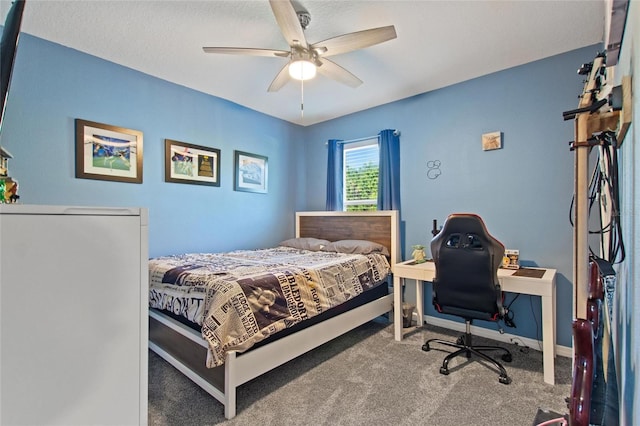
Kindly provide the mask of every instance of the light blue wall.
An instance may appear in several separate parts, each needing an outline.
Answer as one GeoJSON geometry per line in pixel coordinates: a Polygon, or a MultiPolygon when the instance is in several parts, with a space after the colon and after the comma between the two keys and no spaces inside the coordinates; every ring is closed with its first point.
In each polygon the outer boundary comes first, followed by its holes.
{"type": "Polygon", "coordinates": [[[212,251],[270,246],[294,234],[294,211],[299,208],[305,175],[297,170],[305,148],[301,142],[304,129],[227,101],[186,88],[22,33],[0,142],[16,157],[9,163],[10,175],[19,180],[21,202],[27,204],[45,204],[109,206],[140,206],[150,208],[149,244],[151,256],[188,251],[212,251]],[[78,118],[138,130],[144,133],[144,184],[136,184],[80,179],[75,179],[74,122],[78,118]],[[212,187],[164,182],[164,138],[221,149],[221,187],[212,187]],[[233,171],[234,149],[267,156],[270,171],[268,195],[233,191],[233,171]]]}
{"type": "MultiPolygon", "coordinates": [[[[401,130],[401,215],[405,259],[414,244],[428,244],[431,237],[432,220],[437,219],[440,225],[451,212],[475,212],[483,217],[490,231],[509,248],[519,249],[523,265],[557,268],[557,318],[558,344],[571,347],[572,291],[572,230],[569,220],[569,210],[573,189],[573,156],[567,143],[573,139],[573,121],[564,122],[562,112],[576,108],[579,95],[582,91],[582,78],[575,73],[582,63],[588,62],[596,55],[598,47],[593,46],[507,70],[316,125],[307,129],[307,173],[317,178],[307,180],[308,205],[311,210],[324,208],[326,163],[317,159],[326,158],[326,141],[331,138],[349,139],[378,134],[381,129],[390,128],[401,130]],[[484,152],[481,147],[481,134],[496,131],[504,132],[503,149],[484,152]],[[441,176],[432,180],[427,177],[428,161],[440,161],[441,176]]],[[[541,334],[541,310],[539,297],[520,296],[512,306],[517,327],[508,332],[540,340],[541,334]],[[532,311],[537,321],[531,321],[532,311]]],[[[428,295],[425,299],[427,314],[436,316],[428,295]]],[[[507,303],[514,297],[509,295],[507,303]]]]}
{"type": "Polygon", "coordinates": [[[622,264],[616,265],[617,279],[614,302],[614,318],[612,323],[614,349],[620,394],[620,425],[640,425],[640,315],[638,307],[640,302],[640,227],[636,222],[640,217],[640,174],[637,169],[640,164],[640,96],[640,80],[633,70],[640,70],[640,56],[638,46],[640,46],[640,1],[630,1],[620,55],[619,63],[616,67],[614,85],[620,85],[624,76],[632,76],[632,123],[619,151],[619,165],[621,208],[621,223],[626,252],[626,259],[622,264]]]}
{"type": "MultiPolygon", "coordinates": [[[[572,156],[567,145],[573,134],[573,123],[562,121],[562,112],[575,107],[583,85],[574,70],[594,57],[596,46],[561,55],[309,127],[302,128],[228,102],[23,34],[20,43],[1,142],[15,157],[10,163],[11,175],[20,181],[21,202],[29,204],[57,204],[149,207],[150,217],[150,256],[189,251],[216,251],[269,246],[293,235],[294,210],[324,210],[326,169],[326,141],[330,138],[348,139],[374,135],[386,127],[401,130],[402,231],[405,254],[411,245],[429,242],[432,218],[442,222],[452,211],[473,211],[483,216],[490,230],[510,248],[519,248],[524,264],[558,268],[558,343],[570,347],[571,295],[571,229],[568,222],[573,176],[572,156]],[[74,178],[74,122],[75,117],[144,131],[144,183],[140,185],[74,178]],[[164,183],[164,138],[222,149],[221,188],[164,183]],[[233,192],[233,153],[236,149],[269,156],[269,194],[233,192]],[[479,139],[483,132],[503,131],[504,149],[483,153],[479,139]],[[440,160],[442,174],[435,180],[427,179],[427,161],[440,160]]],[[[531,338],[540,338],[540,300],[523,296],[513,304],[517,329],[508,331],[531,338]],[[537,321],[530,321],[532,310],[537,321]]],[[[428,314],[434,314],[427,300],[428,314]]]]}

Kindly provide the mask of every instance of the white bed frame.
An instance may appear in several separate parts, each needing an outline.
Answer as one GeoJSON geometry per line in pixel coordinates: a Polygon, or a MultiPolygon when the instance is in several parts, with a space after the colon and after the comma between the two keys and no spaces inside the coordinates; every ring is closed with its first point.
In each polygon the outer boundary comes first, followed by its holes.
{"type": "MultiPolygon", "coordinates": [[[[379,316],[392,311],[393,295],[389,294],[358,307],[277,340],[244,353],[233,351],[227,353],[224,365],[209,370],[205,366],[207,344],[200,333],[177,321],[156,311],[150,310],[150,335],[149,348],[160,356],[224,405],[224,415],[228,420],[236,416],[236,391],[237,387],[379,316]],[[164,338],[165,333],[174,337],[164,338]]],[[[389,248],[391,266],[400,261],[399,240],[399,219],[397,211],[377,211],[373,212],[296,212],[296,237],[308,237],[323,238],[333,241],[340,239],[364,239],[379,242],[389,248]]]]}

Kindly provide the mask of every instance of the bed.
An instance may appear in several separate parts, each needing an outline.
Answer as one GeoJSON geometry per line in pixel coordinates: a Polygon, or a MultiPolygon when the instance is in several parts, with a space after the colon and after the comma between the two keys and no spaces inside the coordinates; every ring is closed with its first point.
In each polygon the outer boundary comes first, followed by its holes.
{"type": "Polygon", "coordinates": [[[230,419],[236,415],[236,390],[238,386],[364,323],[391,311],[393,298],[386,284],[386,277],[378,276],[378,271],[390,272],[393,265],[400,260],[399,245],[399,220],[397,211],[378,211],[374,212],[296,212],[294,244],[253,251],[238,251],[222,254],[187,254],[150,260],[149,348],[223,404],[225,418],[230,419]],[[386,270],[379,259],[380,253],[360,255],[334,253],[333,248],[317,247],[303,251],[297,244],[315,239],[336,242],[347,240],[365,240],[384,249],[386,270]],[[194,299],[193,303],[172,304],[173,293],[161,294],[158,290],[165,287],[177,291],[212,292],[223,293],[232,288],[242,287],[240,302],[218,302],[210,293],[205,307],[204,299],[194,299]],[[308,292],[314,299],[317,308],[297,311],[293,302],[302,290],[295,281],[296,267],[312,285],[308,292]],[[265,291],[262,282],[270,289],[277,287],[282,304],[272,301],[263,311],[250,305],[256,315],[237,315],[250,309],[240,305],[261,299],[259,294],[252,298],[253,293],[265,291]],[[202,280],[197,276],[193,277],[189,271],[207,270],[207,276],[214,276],[213,286],[198,290],[189,280],[202,280]],[[359,276],[351,287],[342,282],[336,284],[336,267],[359,276]],[[340,288],[339,292],[319,290],[326,281],[333,288],[340,288]],[[288,305],[288,318],[281,311],[282,305],[288,305]],[[316,293],[335,295],[327,300],[316,293]],[[364,272],[362,260],[369,265],[369,272],[364,272]],[[235,330],[231,325],[241,323],[240,331],[235,330]],[[331,257],[337,257],[338,263],[332,263],[331,257]],[[271,325],[265,325],[267,315],[271,325]]]}

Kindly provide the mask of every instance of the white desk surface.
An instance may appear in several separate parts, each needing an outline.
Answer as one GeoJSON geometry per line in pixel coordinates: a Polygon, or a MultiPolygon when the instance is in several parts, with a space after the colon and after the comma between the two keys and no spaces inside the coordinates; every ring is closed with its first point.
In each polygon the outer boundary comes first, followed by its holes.
{"type": "MultiPolygon", "coordinates": [[[[556,305],[555,301],[556,293],[555,278],[557,270],[546,268],[526,268],[543,270],[544,274],[541,278],[513,275],[518,270],[508,269],[498,269],[498,277],[503,291],[540,296],[542,301],[542,313],[543,325],[542,330],[543,352],[544,382],[554,384],[554,364],[556,340],[556,305]]],[[[406,279],[414,279],[416,284],[416,302],[423,301],[423,282],[431,282],[435,276],[435,264],[431,261],[417,264],[412,260],[394,264],[394,306],[402,306],[402,281],[406,283],[406,279]]],[[[402,315],[402,309],[394,309],[394,330],[395,340],[399,341],[403,338],[402,315]]],[[[424,305],[418,302],[416,307],[418,318],[422,321],[424,317],[424,305]]]]}

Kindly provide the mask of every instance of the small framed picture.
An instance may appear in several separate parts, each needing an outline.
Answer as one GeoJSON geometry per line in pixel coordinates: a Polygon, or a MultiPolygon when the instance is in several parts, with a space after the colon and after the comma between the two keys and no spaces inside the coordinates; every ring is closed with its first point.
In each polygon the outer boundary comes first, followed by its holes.
{"type": "Polygon", "coordinates": [[[173,140],[165,139],[165,182],[193,184],[216,186],[220,186],[220,179],[219,175],[220,167],[220,150],[173,140]]]}
{"type": "Polygon", "coordinates": [[[239,151],[234,151],[235,161],[235,169],[234,190],[239,191],[262,193],[267,193],[268,189],[268,157],[239,151]]]}
{"type": "Polygon", "coordinates": [[[490,133],[482,134],[482,149],[485,151],[498,149],[502,148],[502,132],[494,132],[490,133]]]}
{"type": "Polygon", "coordinates": [[[142,183],[143,161],[143,133],[139,131],[80,119],[76,119],[76,178],[104,180],[133,183],[142,183]]]}

